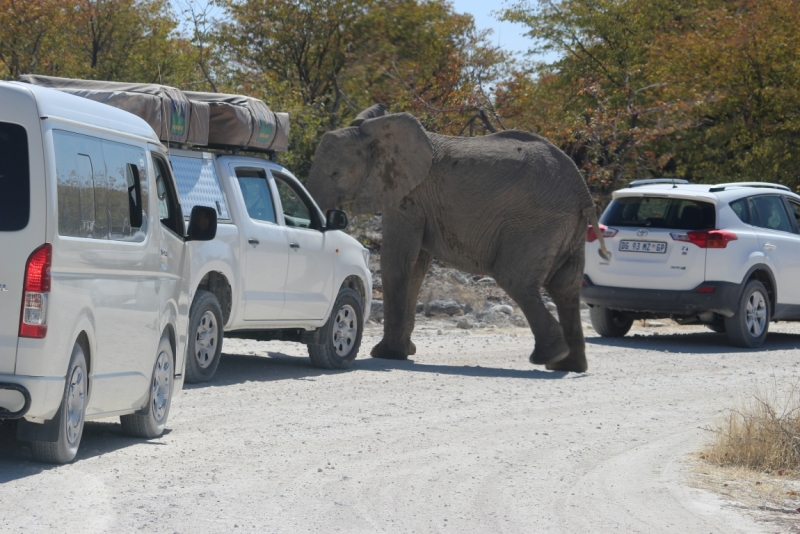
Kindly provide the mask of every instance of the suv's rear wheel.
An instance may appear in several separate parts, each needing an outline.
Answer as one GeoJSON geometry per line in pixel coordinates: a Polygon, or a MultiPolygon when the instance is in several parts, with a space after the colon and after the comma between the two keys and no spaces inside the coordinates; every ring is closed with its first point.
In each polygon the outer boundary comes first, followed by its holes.
{"type": "Polygon", "coordinates": [[[737,312],[731,317],[726,317],[724,321],[725,329],[729,340],[733,345],[746,348],[755,348],[762,345],[768,333],[770,315],[770,304],[765,286],[759,280],[751,280],[745,287],[740,299],[737,312]]]}
{"type": "Polygon", "coordinates": [[[320,344],[308,344],[309,356],[315,366],[326,369],[344,369],[350,366],[356,357],[360,346],[363,329],[363,313],[359,296],[352,288],[342,288],[339,292],[330,317],[319,333],[320,344]]]}
{"type": "Polygon", "coordinates": [[[590,317],[592,325],[596,332],[604,337],[623,337],[630,329],[633,323],[633,319],[623,312],[598,306],[595,306],[590,309],[590,317]]]}

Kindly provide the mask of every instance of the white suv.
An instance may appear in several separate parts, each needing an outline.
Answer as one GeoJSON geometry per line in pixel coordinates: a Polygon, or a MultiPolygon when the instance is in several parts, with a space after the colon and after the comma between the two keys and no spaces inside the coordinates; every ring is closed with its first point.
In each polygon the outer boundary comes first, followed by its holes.
{"type": "Polygon", "coordinates": [[[682,324],[704,324],[715,332],[725,333],[732,344],[744,347],[759,347],[765,339],[770,321],[800,319],[800,197],[785,186],[765,183],[738,183],[714,185],[693,185],[683,180],[656,179],[634,182],[627,188],[614,192],[612,201],[600,219],[600,230],[613,257],[608,261],[599,256],[599,240],[590,226],[587,232],[584,279],[581,297],[590,307],[591,324],[601,336],[620,337],[626,334],[634,319],[670,317],[682,324]]]}

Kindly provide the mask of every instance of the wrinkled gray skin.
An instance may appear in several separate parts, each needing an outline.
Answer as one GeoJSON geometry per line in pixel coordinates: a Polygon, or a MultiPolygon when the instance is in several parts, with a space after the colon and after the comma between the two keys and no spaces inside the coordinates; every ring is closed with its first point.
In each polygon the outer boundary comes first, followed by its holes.
{"type": "Polygon", "coordinates": [[[370,353],[376,358],[405,359],[416,352],[410,337],[414,327],[416,303],[424,277],[434,257],[465,272],[490,275],[518,303],[529,322],[536,342],[529,360],[553,370],[581,372],[588,370],[579,310],[579,298],[584,262],[584,244],[588,217],[597,229],[595,208],[587,188],[572,160],[543,137],[520,131],[507,131],[481,137],[452,137],[426,132],[416,118],[407,113],[384,115],[385,107],[379,104],[361,113],[350,127],[326,133],[318,147],[308,181],[308,189],[324,210],[349,204],[353,213],[383,213],[383,234],[381,261],[384,302],[384,339],[370,353]],[[557,306],[560,324],[545,307],[539,293],[543,285],[557,306]]]}

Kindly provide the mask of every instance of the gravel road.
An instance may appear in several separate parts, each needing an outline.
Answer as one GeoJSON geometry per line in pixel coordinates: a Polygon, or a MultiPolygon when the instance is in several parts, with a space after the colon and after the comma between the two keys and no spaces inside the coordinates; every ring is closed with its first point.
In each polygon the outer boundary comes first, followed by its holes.
{"type": "Polygon", "coordinates": [[[312,367],[302,345],[226,340],[223,360],[212,383],[185,389],[174,401],[167,435],[149,442],[122,437],[117,421],[87,423],[79,458],[70,466],[50,467],[31,462],[28,449],[9,440],[7,424],[0,439],[0,531],[5,532],[565,532],[681,532],[685,533],[776,532],[774,526],[688,484],[689,456],[710,437],[702,428],[758,383],[797,376],[800,369],[800,325],[778,324],[759,352],[727,347],[723,338],[698,327],[635,327],[628,338],[610,341],[586,332],[590,372],[584,375],[545,372],[526,361],[534,343],[527,329],[459,331],[449,323],[426,321],[417,328],[415,361],[395,362],[370,359],[365,355],[378,340],[381,326],[369,326],[361,356],[348,372],[323,372],[312,367]]]}

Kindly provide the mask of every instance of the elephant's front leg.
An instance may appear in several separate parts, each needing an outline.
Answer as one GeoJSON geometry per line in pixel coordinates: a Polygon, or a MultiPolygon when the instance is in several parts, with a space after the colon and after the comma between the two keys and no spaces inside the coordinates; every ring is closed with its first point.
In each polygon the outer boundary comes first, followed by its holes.
{"type": "Polygon", "coordinates": [[[416,248],[411,251],[393,246],[384,242],[381,258],[381,269],[384,303],[384,336],[380,343],[372,349],[371,356],[378,358],[403,360],[415,353],[415,347],[410,339],[414,326],[417,299],[421,285],[430,263],[430,255],[416,248]]]}

